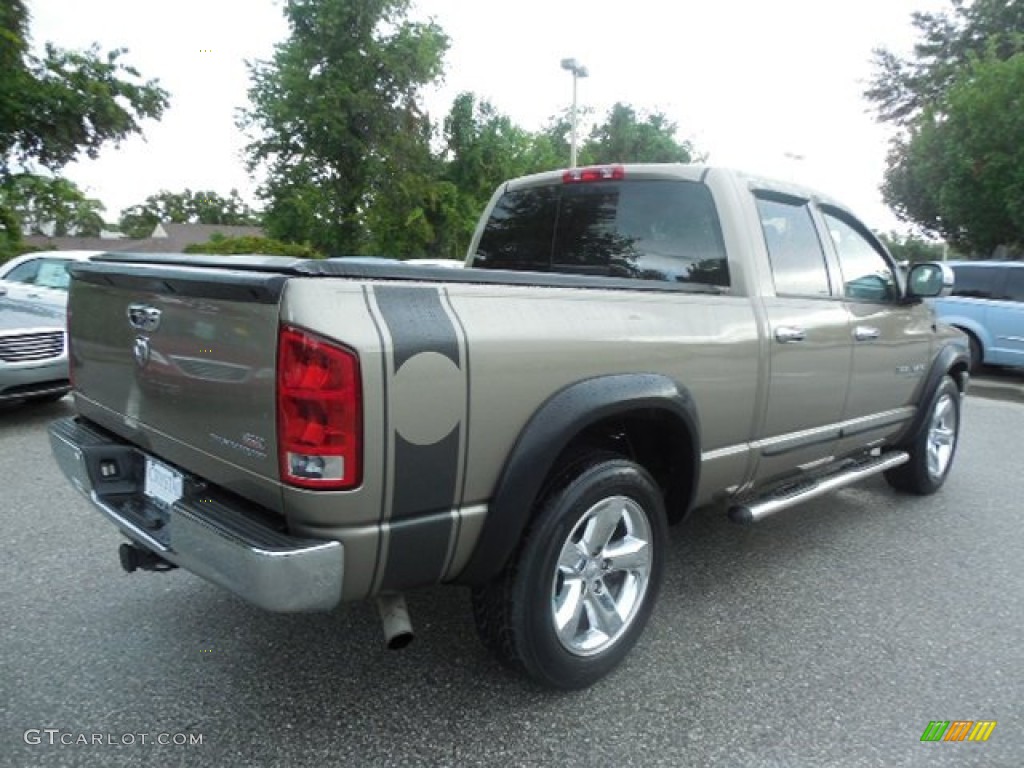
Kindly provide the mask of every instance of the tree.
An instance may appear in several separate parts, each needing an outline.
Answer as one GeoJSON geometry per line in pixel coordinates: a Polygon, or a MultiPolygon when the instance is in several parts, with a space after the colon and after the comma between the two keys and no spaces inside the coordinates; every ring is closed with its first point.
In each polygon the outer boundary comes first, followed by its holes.
{"type": "Polygon", "coordinates": [[[689,141],[679,142],[676,138],[678,127],[659,111],[640,116],[632,106],[617,102],[611,109],[603,123],[593,128],[583,148],[581,155],[587,162],[603,164],[607,163],[668,162],[688,163],[695,159],[694,148],[689,141]]]}
{"type": "MultiPolygon", "coordinates": [[[[141,132],[140,121],[146,118],[159,118],[168,104],[168,94],[153,80],[141,83],[138,71],[123,63],[124,49],[116,49],[103,55],[96,45],[83,52],[65,51],[47,43],[42,57],[31,54],[28,43],[28,13],[23,0],[4,0],[0,5],[0,183],[10,177],[12,165],[24,168],[39,166],[55,173],[81,154],[96,158],[101,147],[111,142],[115,144],[131,135],[141,132]]],[[[0,251],[13,247],[20,235],[12,212],[0,210],[0,251]]]]}
{"type": "Polygon", "coordinates": [[[904,58],[885,48],[874,50],[875,73],[865,95],[875,106],[880,120],[907,128],[927,109],[941,102],[950,88],[972,59],[983,55],[1005,60],[1024,49],[1024,3],[1001,0],[951,0],[952,12],[912,14],[912,22],[919,36],[911,58],[904,58]]]}
{"type": "Polygon", "coordinates": [[[994,54],[973,60],[951,85],[939,106],[927,109],[910,127],[907,137],[894,143],[882,191],[885,199],[899,215],[941,235],[959,248],[987,254],[1002,244],[1020,250],[1024,247],[1024,52],[1003,61],[994,54]]]}
{"type": "Polygon", "coordinates": [[[1024,110],[1021,96],[1024,49],[1024,3],[1001,0],[952,0],[951,11],[931,14],[917,13],[911,17],[920,37],[910,58],[901,58],[885,49],[875,51],[875,77],[865,95],[875,105],[880,121],[892,123],[899,131],[891,141],[882,195],[900,218],[907,220],[965,250],[987,253],[999,246],[1019,247],[1024,238],[1020,207],[1022,156],[1020,147],[1024,110]]]}
{"type": "Polygon", "coordinates": [[[928,240],[912,234],[902,234],[895,232],[879,234],[879,238],[886,246],[890,253],[897,261],[913,263],[943,260],[945,248],[944,244],[928,240]]]}
{"type": "Polygon", "coordinates": [[[62,178],[23,173],[10,175],[0,183],[0,208],[6,208],[15,216],[22,234],[62,236],[72,235],[83,236],[99,236],[104,224],[102,214],[105,208],[99,201],[88,197],[72,182],[62,178]]]}
{"type": "Polygon", "coordinates": [[[559,167],[549,138],[542,133],[534,134],[517,125],[488,101],[479,99],[473,93],[461,93],[456,98],[443,123],[443,148],[440,165],[441,180],[436,189],[437,196],[435,236],[431,255],[458,258],[463,256],[479,219],[492,195],[501,183],[511,178],[559,167]]]}
{"type": "MultiPolygon", "coordinates": [[[[409,174],[423,174],[424,149],[431,132],[420,106],[420,89],[440,77],[448,39],[434,22],[416,23],[405,19],[411,0],[285,0],[284,12],[291,31],[288,39],[278,46],[271,61],[250,64],[250,107],[241,113],[240,125],[252,138],[247,150],[250,170],[266,168],[266,180],[259,193],[266,202],[265,224],[272,235],[285,240],[309,240],[317,247],[331,254],[365,252],[373,238],[366,229],[368,214],[383,191],[405,187],[413,199],[421,199],[430,189],[409,174]]],[[[380,222],[384,215],[379,209],[375,217],[380,222]]]]}
{"type": "Polygon", "coordinates": [[[150,196],[142,203],[123,210],[119,220],[120,230],[129,237],[138,238],[149,237],[158,222],[215,224],[224,225],[256,225],[260,223],[259,216],[240,196],[236,189],[232,189],[226,198],[212,191],[195,191],[186,188],[182,193],[174,193],[164,190],[150,196]]]}
{"type": "Polygon", "coordinates": [[[307,244],[286,243],[270,238],[249,236],[237,237],[215,236],[209,242],[187,245],[184,249],[184,253],[205,254],[225,254],[230,255],[255,254],[289,256],[301,258],[323,258],[323,254],[317,251],[307,244]]]}

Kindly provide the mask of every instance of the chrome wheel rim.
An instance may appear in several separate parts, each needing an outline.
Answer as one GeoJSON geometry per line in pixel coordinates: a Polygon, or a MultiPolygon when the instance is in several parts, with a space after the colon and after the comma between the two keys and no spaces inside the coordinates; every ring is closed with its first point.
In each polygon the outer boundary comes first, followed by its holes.
{"type": "Polygon", "coordinates": [[[643,602],[650,581],[652,561],[650,524],[641,506],[628,496],[614,496],[602,500],[590,508],[578,521],[561,548],[552,582],[551,617],[556,635],[563,648],[576,656],[590,656],[605,651],[623,636],[635,618],[643,602]]]}
{"type": "Polygon", "coordinates": [[[929,474],[932,479],[939,479],[944,475],[950,465],[955,447],[957,432],[957,414],[953,397],[947,393],[940,397],[933,410],[927,438],[927,465],[929,474]]]}

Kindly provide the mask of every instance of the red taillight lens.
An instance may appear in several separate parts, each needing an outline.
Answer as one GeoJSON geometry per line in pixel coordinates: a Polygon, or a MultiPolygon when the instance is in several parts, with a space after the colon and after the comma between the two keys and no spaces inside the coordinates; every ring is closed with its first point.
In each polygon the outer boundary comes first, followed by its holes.
{"type": "Polygon", "coordinates": [[[284,483],[307,488],[336,490],[357,487],[361,481],[362,408],[359,363],[355,353],[298,329],[282,327],[279,333],[277,372],[277,402],[278,444],[281,478],[284,483]]]}
{"type": "Polygon", "coordinates": [[[594,166],[570,169],[563,172],[563,183],[576,183],[602,181],[621,180],[625,178],[625,170],[623,166],[619,165],[613,165],[609,166],[594,166]]]}

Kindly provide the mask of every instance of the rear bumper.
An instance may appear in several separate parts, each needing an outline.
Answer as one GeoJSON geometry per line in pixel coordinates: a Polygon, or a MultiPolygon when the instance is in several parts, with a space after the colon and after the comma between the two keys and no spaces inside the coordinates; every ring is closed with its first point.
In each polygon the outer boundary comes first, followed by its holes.
{"type": "Polygon", "coordinates": [[[80,420],[69,418],[51,423],[49,432],[52,450],[60,468],[77,489],[127,537],[165,559],[231,591],[246,600],[265,609],[278,612],[324,611],[333,608],[341,599],[344,568],[344,549],[341,542],[294,537],[283,531],[281,524],[255,507],[208,486],[200,479],[184,473],[184,496],[168,508],[143,494],[145,454],[134,446],[118,440],[80,420]],[[100,470],[101,463],[106,463],[108,477],[100,470]],[[110,475],[111,461],[117,470],[110,475]]]}

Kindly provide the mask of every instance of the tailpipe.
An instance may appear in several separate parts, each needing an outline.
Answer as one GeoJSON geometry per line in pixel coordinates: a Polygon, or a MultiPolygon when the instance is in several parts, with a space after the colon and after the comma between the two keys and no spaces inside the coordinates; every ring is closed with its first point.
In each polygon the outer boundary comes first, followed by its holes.
{"type": "Polygon", "coordinates": [[[376,601],[384,632],[386,647],[390,650],[399,650],[404,648],[412,642],[414,636],[405,599],[401,594],[379,595],[376,601]]]}

